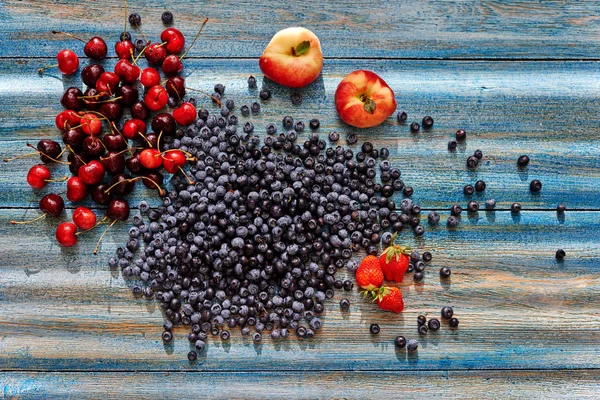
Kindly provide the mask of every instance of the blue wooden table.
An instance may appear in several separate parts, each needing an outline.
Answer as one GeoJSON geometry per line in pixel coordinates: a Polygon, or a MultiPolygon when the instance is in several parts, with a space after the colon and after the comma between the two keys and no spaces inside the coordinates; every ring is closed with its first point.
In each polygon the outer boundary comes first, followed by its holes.
{"type": "MultiPolygon", "coordinates": [[[[426,211],[439,210],[444,221],[452,204],[469,202],[461,187],[482,178],[488,189],[473,200],[497,199],[497,210],[463,217],[457,229],[429,228],[421,239],[403,233],[402,241],[433,253],[434,259],[423,283],[403,282],[406,310],[400,315],[384,314],[352,292],[352,312],[342,315],[339,310],[340,292],[327,304],[324,329],[311,341],[265,341],[258,347],[236,332],[228,344],[212,339],[205,354],[193,365],[185,358],[188,348],[185,329],[177,329],[173,346],[164,346],[160,339],[162,318],[158,305],[134,298],[119,274],[108,269],[107,260],[126,236],[126,223],[109,232],[96,257],[91,253],[100,232],[90,233],[73,249],[59,248],[53,239],[54,220],[28,226],[10,226],[9,220],[36,216],[40,194],[62,188],[56,183],[39,192],[30,190],[24,180],[32,158],[0,164],[0,398],[332,398],[419,397],[435,395],[451,398],[600,398],[600,127],[598,121],[600,86],[600,7],[596,1],[382,1],[300,2],[284,5],[280,1],[180,2],[129,0],[129,8],[142,14],[144,34],[154,40],[161,32],[160,14],[167,9],[175,13],[176,27],[193,36],[205,15],[212,19],[184,66],[189,86],[209,90],[219,81],[239,104],[256,100],[257,92],[249,90],[245,79],[252,74],[275,95],[251,121],[262,127],[289,114],[298,119],[320,118],[322,136],[333,130],[358,133],[360,141],[368,140],[391,149],[391,160],[415,191],[413,197],[426,211]],[[334,110],[333,93],[342,76],[357,68],[375,70],[394,89],[399,108],[408,112],[410,122],[431,114],[435,120],[434,130],[414,134],[391,118],[378,128],[357,131],[341,123],[334,110]],[[275,31],[295,24],[308,27],[320,37],[326,59],[322,77],[303,90],[303,106],[292,106],[289,90],[262,80],[257,59],[275,31]],[[399,334],[416,339],[416,316],[421,313],[437,314],[442,305],[452,305],[461,321],[459,330],[442,329],[421,338],[417,353],[395,350],[392,339],[399,334]],[[459,127],[468,130],[468,140],[451,154],[446,144],[459,127]],[[465,170],[465,159],[477,148],[484,152],[483,162],[476,171],[465,170]],[[436,270],[447,265],[454,271],[450,283],[441,284],[436,270]],[[525,170],[516,169],[516,158],[527,153],[532,161],[525,170]],[[542,192],[533,196],[528,189],[531,179],[542,180],[542,192]],[[378,322],[383,332],[375,338],[368,334],[368,325],[378,322]],[[524,209],[517,217],[509,212],[512,202],[520,202],[524,209]],[[553,257],[559,247],[568,255],[561,263],[553,257]],[[554,211],[560,202],[568,207],[563,217],[554,211]]],[[[81,85],[79,79],[34,72],[42,65],[51,63],[58,49],[75,47],[82,56],[80,43],[49,33],[53,29],[105,37],[111,49],[123,26],[122,1],[32,1],[0,0],[0,151],[2,158],[27,152],[26,143],[58,136],[53,119],[61,109],[59,99],[66,86],[81,85]]],[[[132,204],[145,197],[157,202],[153,191],[137,188],[132,204]]],[[[74,207],[67,202],[67,221],[74,207]]],[[[57,167],[56,177],[69,172],[57,167]]],[[[104,61],[110,68],[115,58],[104,61]]]]}

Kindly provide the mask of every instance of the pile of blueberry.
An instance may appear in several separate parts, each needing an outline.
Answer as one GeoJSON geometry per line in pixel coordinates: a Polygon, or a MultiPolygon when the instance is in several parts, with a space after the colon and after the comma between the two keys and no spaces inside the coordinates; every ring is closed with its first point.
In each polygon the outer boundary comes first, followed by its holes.
{"type": "MultiPolygon", "coordinates": [[[[111,267],[120,267],[125,278],[131,281],[134,294],[159,301],[166,319],[163,341],[172,341],[171,327],[180,324],[190,327],[189,339],[199,352],[204,348],[209,334],[230,339],[230,329],[237,328],[258,343],[267,331],[274,340],[293,334],[301,338],[311,338],[321,327],[325,300],[332,297],[335,289],[352,290],[352,282],[335,279],[336,270],[343,268],[356,269],[356,262],[350,259],[359,248],[375,256],[380,242],[389,241],[390,233],[411,229],[416,236],[423,234],[419,205],[407,198],[397,205],[390,198],[397,192],[413,193],[402,181],[400,172],[386,160],[389,154],[387,149],[375,149],[370,142],[363,143],[359,152],[340,146],[330,148],[315,130],[320,127],[317,119],[310,122],[311,133],[304,132],[304,124],[287,115],[279,124],[268,124],[262,139],[257,136],[253,125],[247,122],[240,131],[234,112],[213,114],[202,108],[196,120],[188,126],[179,128],[175,135],[165,137],[161,151],[177,149],[193,155],[195,161],[188,163],[191,180],[182,175],[175,175],[171,180],[172,189],[165,194],[159,207],[150,208],[145,201],[140,204],[140,215],[134,217],[129,239],[110,261],[111,267]]],[[[198,353],[191,351],[189,357],[194,360],[198,353]]]]}

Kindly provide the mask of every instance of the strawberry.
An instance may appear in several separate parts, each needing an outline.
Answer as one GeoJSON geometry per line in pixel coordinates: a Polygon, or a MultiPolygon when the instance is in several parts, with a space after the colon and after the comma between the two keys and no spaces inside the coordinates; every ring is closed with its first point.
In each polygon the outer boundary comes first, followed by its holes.
{"type": "Polygon", "coordinates": [[[375,291],[382,285],[384,276],[380,266],[379,261],[376,256],[370,255],[362,260],[356,272],[356,281],[359,286],[367,291],[375,291]]]}
{"type": "MultiPolygon", "coordinates": [[[[407,248],[392,244],[387,248],[385,250],[380,257],[379,260],[381,268],[387,281],[402,282],[409,265],[410,257],[409,258],[410,248],[407,248]]],[[[396,236],[396,232],[392,237],[392,243],[393,243],[396,236]]]]}
{"type": "Polygon", "coordinates": [[[401,313],[404,309],[404,304],[402,294],[400,290],[396,287],[389,287],[383,286],[378,290],[375,298],[375,302],[377,303],[380,308],[386,311],[390,311],[396,313],[401,313]]]}

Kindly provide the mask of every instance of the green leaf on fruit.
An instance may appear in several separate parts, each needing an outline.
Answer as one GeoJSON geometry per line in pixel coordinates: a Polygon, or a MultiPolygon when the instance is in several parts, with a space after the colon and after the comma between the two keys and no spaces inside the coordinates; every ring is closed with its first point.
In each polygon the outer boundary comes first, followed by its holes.
{"type": "Polygon", "coordinates": [[[295,47],[296,48],[292,47],[292,55],[295,56],[299,56],[303,55],[307,53],[310,47],[310,42],[308,41],[303,41],[299,44],[295,47]]]}
{"type": "Polygon", "coordinates": [[[369,113],[372,114],[375,112],[376,107],[376,103],[371,99],[367,98],[364,102],[364,110],[369,113]]]}

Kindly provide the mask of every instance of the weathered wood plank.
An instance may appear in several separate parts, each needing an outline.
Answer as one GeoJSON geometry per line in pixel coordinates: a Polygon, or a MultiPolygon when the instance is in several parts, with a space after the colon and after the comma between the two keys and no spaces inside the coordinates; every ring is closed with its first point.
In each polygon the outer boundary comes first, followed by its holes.
{"type": "MultiPolygon", "coordinates": [[[[123,226],[108,234],[97,257],[90,254],[100,231],[86,235],[76,249],[60,249],[53,241],[50,220],[34,228],[9,226],[8,219],[14,216],[15,210],[0,210],[0,309],[0,370],[174,370],[235,371],[390,370],[429,370],[599,368],[600,344],[598,306],[600,246],[597,233],[600,228],[600,212],[572,212],[560,223],[553,212],[525,212],[515,221],[507,211],[481,215],[477,221],[465,221],[464,227],[456,231],[436,228],[417,241],[406,235],[406,243],[433,251],[434,259],[422,284],[414,284],[409,276],[402,285],[407,310],[399,316],[380,312],[374,304],[364,302],[357,292],[338,292],[333,300],[327,302],[324,328],[312,341],[290,339],[275,343],[267,339],[258,347],[235,331],[229,343],[210,339],[208,347],[196,364],[190,365],[184,356],[189,349],[184,329],[177,329],[173,346],[164,346],[160,338],[162,317],[156,305],[132,297],[116,271],[110,272],[104,263],[125,235],[123,226]],[[444,323],[440,331],[418,338],[422,344],[414,355],[395,350],[392,341],[398,333],[416,339],[416,316],[424,311],[436,316],[441,306],[453,305],[461,322],[459,329],[451,330],[444,323]],[[453,268],[451,282],[441,282],[436,271],[445,264],[453,268]],[[342,315],[337,304],[344,295],[352,301],[351,312],[342,315]],[[368,334],[368,326],[374,322],[381,324],[382,333],[375,338],[368,334]],[[553,254],[558,246],[567,250],[565,262],[557,263],[553,254]]],[[[348,276],[345,270],[339,276],[348,276]]]]}
{"type": "MultiPolygon", "coordinates": [[[[274,92],[274,98],[263,104],[260,115],[249,117],[261,135],[267,122],[278,122],[287,114],[306,121],[315,116],[323,122],[320,131],[324,137],[331,130],[343,131],[341,143],[345,143],[345,133],[354,131],[338,119],[333,106],[333,94],[342,75],[357,67],[375,70],[382,75],[396,92],[399,108],[409,111],[409,122],[430,114],[436,121],[433,130],[414,135],[410,133],[407,125],[398,125],[392,117],[380,127],[359,132],[360,141],[371,140],[377,145],[390,147],[392,162],[402,170],[405,181],[416,189],[414,197],[426,208],[448,209],[456,201],[465,205],[468,200],[462,193],[462,186],[482,178],[489,184],[486,193],[473,197],[480,201],[493,196],[505,210],[515,201],[523,203],[524,208],[553,209],[563,201],[571,209],[600,209],[600,146],[597,140],[597,125],[594,117],[597,106],[595,87],[600,78],[597,63],[547,62],[450,62],[446,61],[406,62],[383,60],[334,60],[327,62],[323,77],[302,91],[304,98],[301,108],[290,105],[290,90],[265,82],[274,92]],[[467,140],[455,153],[448,153],[447,142],[461,126],[470,133],[467,140]],[[476,171],[468,172],[465,166],[466,157],[478,148],[484,151],[484,161],[476,171]],[[531,179],[540,179],[545,186],[539,195],[531,195],[527,187],[531,179]],[[533,159],[527,170],[518,170],[515,160],[525,152],[533,159]]],[[[58,101],[64,88],[81,82],[71,78],[62,81],[51,76],[39,77],[35,72],[38,61],[24,60],[18,65],[12,60],[0,61],[0,122],[0,153],[3,157],[28,152],[24,142],[59,136],[54,124],[54,117],[62,109],[58,101]]],[[[226,94],[237,100],[238,106],[256,100],[257,92],[247,90],[246,76],[259,72],[255,60],[194,60],[187,63],[188,86],[210,90],[217,81],[227,85],[226,94]]],[[[29,190],[23,191],[23,178],[33,159],[0,165],[0,180],[3,190],[0,206],[24,206],[23,198],[31,198],[29,190]]],[[[208,101],[198,98],[207,107],[215,107],[208,101]]]]}
{"type": "MultiPolygon", "coordinates": [[[[146,0],[128,2],[129,9],[140,13],[143,17],[142,28],[147,37],[156,41],[164,27],[160,21],[160,15],[166,8],[174,12],[176,25],[191,39],[204,17],[212,18],[203,34],[202,41],[192,53],[197,57],[258,57],[276,30],[291,26],[305,26],[313,30],[321,39],[325,55],[329,57],[478,58],[596,58],[599,50],[598,35],[598,5],[592,0],[574,2],[554,1],[535,2],[520,0],[436,1],[432,0],[395,2],[377,0],[369,3],[353,0],[338,2],[297,2],[283,3],[273,0],[258,2],[245,0],[198,3],[189,0],[171,4],[146,0]]],[[[79,43],[49,33],[53,29],[77,33],[84,37],[99,35],[106,38],[111,48],[123,28],[123,0],[73,2],[4,0],[0,12],[3,22],[0,28],[0,42],[13,44],[0,47],[0,56],[54,56],[58,48],[75,47],[79,43]]]]}
{"type": "Polygon", "coordinates": [[[400,374],[392,372],[273,372],[231,373],[223,372],[201,373],[195,372],[185,373],[7,373],[0,375],[0,386],[6,399],[52,398],[61,399],[95,398],[99,399],[146,398],[176,399],[208,396],[213,399],[262,399],[285,398],[291,399],[338,398],[354,399],[387,396],[391,398],[421,398],[425,395],[454,399],[476,398],[481,399],[516,398],[571,399],[597,398],[600,394],[600,383],[596,370],[588,371],[492,371],[404,372],[400,374]]]}

